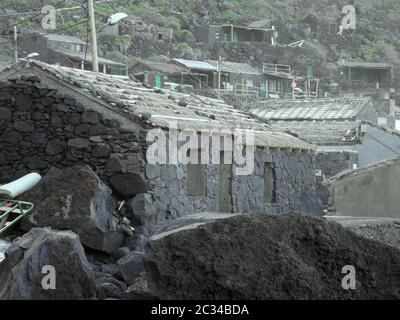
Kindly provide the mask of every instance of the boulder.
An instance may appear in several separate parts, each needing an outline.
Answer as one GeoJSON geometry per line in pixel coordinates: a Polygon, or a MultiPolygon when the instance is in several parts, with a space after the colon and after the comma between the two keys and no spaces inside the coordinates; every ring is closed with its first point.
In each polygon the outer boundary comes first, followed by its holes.
{"type": "Polygon", "coordinates": [[[99,300],[103,300],[107,298],[121,299],[124,295],[124,290],[123,290],[114,284],[112,283],[103,283],[98,289],[98,293],[97,293],[99,300]]]}
{"type": "Polygon", "coordinates": [[[130,249],[127,247],[122,247],[118,249],[114,252],[113,253],[113,257],[117,260],[121,259],[122,258],[130,253],[130,249]]]}
{"type": "Polygon", "coordinates": [[[0,300],[8,299],[15,300],[42,300],[55,299],[59,300],[82,299],[89,299],[95,296],[95,286],[93,272],[86,258],[84,250],[77,235],[70,231],[54,231],[50,229],[43,229],[35,228],[22,237],[15,240],[5,253],[5,260],[0,263],[0,300]],[[45,268],[45,266],[50,266],[54,268],[55,272],[55,289],[43,287],[42,283],[48,284],[45,278],[51,274],[45,268]]]}
{"type": "Polygon", "coordinates": [[[129,285],[133,284],[144,272],[144,265],[143,263],[144,253],[142,252],[133,251],[116,262],[119,268],[123,278],[125,282],[129,285]]]}
{"type": "Polygon", "coordinates": [[[149,291],[147,278],[146,274],[142,274],[139,278],[135,280],[135,282],[131,285],[127,289],[123,298],[123,300],[157,300],[157,297],[156,297],[149,291]]]}
{"type": "Polygon", "coordinates": [[[49,227],[59,230],[71,230],[80,236],[80,240],[84,245],[93,249],[110,253],[121,247],[125,238],[118,227],[118,219],[112,215],[114,208],[114,202],[111,196],[111,191],[97,176],[90,167],[85,165],[72,167],[65,169],[60,175],[52,176],[42,180],[40,184],[29,192],[24,194],[24,198],[34,202],[35,206],[34,210],[21,224],[22,228],[27,231],[33,227],[49,227]]]}
{"type": "Polygon", "coordinates": [[[96,279],[97,295],[98,299],[103,300],[109,298],[121,299],[125,294],[125,290],[127,289],[127,285],[123,282],[116,279],[110,276],[105,276],[107,277],[103,277],[96,279]]]}
{"type": "Polygon", "coordinates": [[[150,228],[155,225],[162,223],[166,218],[166,206],[159,201],[152,198],[151,194],[145,193],[138,193],[129,203],[129,209],[126,214],[131,221],[135,221],[139,224],[147,228],[150,228]]]}
{"type": "Polygon", "coordinates": [[[130,198],[135,196],[140,193],[147,192],[149,187],[139,174],[131,173],[129,174],[122,174],[116,175],[110,178],[110,183],[111,187],[116,193],[122,197],[126,198],[130,198]]]}

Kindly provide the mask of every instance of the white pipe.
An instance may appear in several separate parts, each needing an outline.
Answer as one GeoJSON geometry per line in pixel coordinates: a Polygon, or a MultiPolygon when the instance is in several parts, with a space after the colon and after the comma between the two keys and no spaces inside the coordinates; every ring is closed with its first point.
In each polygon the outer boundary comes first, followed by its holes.
{"type": "Polygon", "coordinates": [[[11,198],[14,198],[23,193],[31,189],[37,185],[40,181],[41,180],[41,176],[39,174],[35,173],[31,173],[19,179],[5,185],[0,186],[0,195],[5,195],[11,198]]]}

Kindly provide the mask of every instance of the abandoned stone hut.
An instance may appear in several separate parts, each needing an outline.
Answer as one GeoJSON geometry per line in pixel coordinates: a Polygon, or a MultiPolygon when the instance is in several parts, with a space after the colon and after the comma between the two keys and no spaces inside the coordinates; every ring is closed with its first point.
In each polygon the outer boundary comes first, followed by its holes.
{"type": "MultiPolygon", "coordinates": [[[[0,161],[0,183],[14,179],[28,172],[35,171],[45,175],[51,167],[62,168],[81,163],[89,164],[100,178],[110,185],[116,195],[128,200],[143,224],[156,223],[163,219],[199,212],[283,213],[293,211],[302,211],[308,213],[319,213],[319,203],[315,196],[315,150],[312,145],[287,133],[277,130],[247,114],[239,111],[221,101],[203,97],[144,88],[139,84],[128,79],[32,61],[21,60],[0,73],[0,161]],[[156,139],[148,136],[166,134],[169,147],[174,139],[173,129],[180,133],[187,128],[193,130],[197,140],[201,131],[238,129],[253,135],[253,142],[249,142],[242,154],[250,154],[247,147],[254,146],[254,170],[245,175],[237,175],[234,170],[242,164],[226,161],[224,154],[234,149],[231,144],[223,145],[221,162],[215,164],[207,157],[206,164],[162,162],[151,162],[147,156],[150,147],[154,146],[156,139]]],[[[206,144],[188,149],[185,154],[208,148],[206,144]]],[[[169,156],[171,147],[166,152],[169,156]]]]}

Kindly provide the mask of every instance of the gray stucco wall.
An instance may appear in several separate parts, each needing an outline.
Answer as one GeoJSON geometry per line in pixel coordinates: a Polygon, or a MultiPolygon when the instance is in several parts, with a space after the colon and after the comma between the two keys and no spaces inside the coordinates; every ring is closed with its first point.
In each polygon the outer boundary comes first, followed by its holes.
{"type": "Polygon", "coordinates": [[[400,213],[398,201],[400,186],[400,164],[398,160],[390,165],[366,169],[359,173],[354,173],[345,177],[334,180],[331,185],[330,214],[335,215],[339,215],[361,217],[383,217],[400,218],[400,213]]]}

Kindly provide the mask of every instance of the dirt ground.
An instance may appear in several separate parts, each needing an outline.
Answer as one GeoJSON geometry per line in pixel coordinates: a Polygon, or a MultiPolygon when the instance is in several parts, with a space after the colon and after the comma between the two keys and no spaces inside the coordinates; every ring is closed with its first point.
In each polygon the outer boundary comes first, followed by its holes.
{"type": "Polygon", "coordinates": [[[152,258],[147,261],[146,267],[150,275],[150,286],[153,293],[163,299],[400,299],[400,252],[396,249],[357,235],[334,222],[327,221],[323,218],[316,218],[299,215],[284,215],[280,216],[264,216],[252,217],[240,216],[226,219],[173,234],[151,241],[150,246],[152,258]],[[345,290],[342,286],[342,279],[347,275],[342,273],[342,268],[348,265],[355,266],[356,290],[345,290]]]}
{"type": "Polygon", "coordinates": [[[365,218],[343,217],[332,216],[326,218],[342,225],[347,229],[351,230],[357,234],[366,238],[377,241],[395,248],[400,249],[400,219],[384,218],[365,218]]]}

